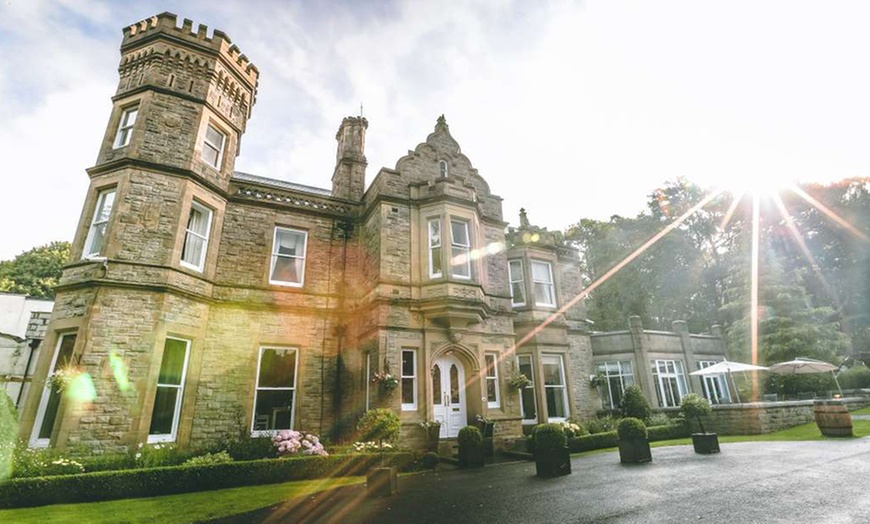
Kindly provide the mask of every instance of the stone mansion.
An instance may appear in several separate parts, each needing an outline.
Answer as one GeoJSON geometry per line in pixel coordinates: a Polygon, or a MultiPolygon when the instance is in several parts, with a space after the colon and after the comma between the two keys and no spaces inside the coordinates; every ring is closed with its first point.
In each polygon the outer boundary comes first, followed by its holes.
{"type": "Polygon", "coordinates": [[[518,228],[507,227],[500,199],[462,151],[442,116],[424,141],[389,168],[381,168],[366,186],[365,118],[345,117],[338,128],[336,162],[329,190],[234,171],[234,162],[256,98],[259,71],[226,35],[185,21],[178,27],[175,15],[164,13],[124,28],[121,46],[120,79],[96,165],[87,170],[90,184],[35,373],[20,419],[21,436],[33,446],[82,447],[97,452],[157,441],[195,447],[234,434],[266,435],[284,428],[302,429],[336,440],[351,438],[358,416],[371,407],[395,409],[403,423],[403,446],[423,440],[420,422],[439,419],[443,437],[450,437],[482,415],[495,420],[499,439],[522,435],[524,425],[589,416],[618,405],[624,386],[638,383],[655,406],[676,406],[683,394],[695,390],[718,402],[730,401],[724,377],[697,379],[688,373],[725,357],[721,332],[694,336],[678,321],[671,332],[646,332],[637,318],[628,319],[626,332],[594,333],[585,318],[578,253],[557,234],[531,225],[523,212],[518,228]],[[47,380],[59,370],[72,372],[85,386],[60,393],[47,380]],[[513,387],[520,373],[532,380],[525,388],[513,387]]]}

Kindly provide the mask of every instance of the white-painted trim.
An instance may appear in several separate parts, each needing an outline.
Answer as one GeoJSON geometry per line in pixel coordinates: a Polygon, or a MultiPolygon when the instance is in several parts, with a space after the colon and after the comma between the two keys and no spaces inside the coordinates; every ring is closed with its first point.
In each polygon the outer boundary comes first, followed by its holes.
{"type": "Polygon", "coordinates": [[[513,259],[509,261],[508,267],[509,273],[509,284],[512,306],[517,307],[526,305],[525,296],[528,293],[525,287],[523,263],[522,259],[513,259]],[[519,283],[523,293],[523,300],[519,302],[515,301],[513,287],[515,283],[519,283]],[[519,269],[519,279],[515,278],[514,272],[512,269],[514,263],[516,263],[519,269]]]}
{"type": "Polygon", "coordinates": [[[224,151],[227,139],[227,134],[217,127],[209,123],[203,138],[203,147],[207,146],[217,151],[217,158],[215,164],[213,164],[207,160],[203,154],[202,156],[203,161],[218,170],[222,164],[224,151]],[[212,129],[221,136],[221,143],[216,145],[211,142],[208,137],[208,129],[212,129]]]}
{"type": "Polygon", "coordinates": [[[69,336],[77,336],[77,332],[59,333],[54,353],[49,367],[49,371],[46,377],[35,420],[33,425],[29,442],[29,446],[33,448],[41,448],[48,447],[50,443],[50,438],[38,438],[39,432],[44,421],[45,414],[51,391],[50,377],[55,371],[60,349],[65,338],[69,336]]]}
{"type": "Polygon", "coordinates": [[[367,412],[370,408],[370,395],[371,373],[371,353],[366,353],[365,389],[365,409],[367,412]]]}
{"type": "Polygon", "coordinates": [[[451,244],[450,261],[450,273],[453,278],[467,280],[471,280],[472,276],[471,257],[471,240],[469,222],[465,220],[458,219],[450,217],[450,225],[451,244]],[[459,265],[454,263],[455,257],[454,250],[459,249],[464,251],[465,261],[464,266],[468,274],[464,275],[456,273],[453,269],[459,265]],[[453,234],[453,224],[459,224],[464,228],[466,240],[466,244],[461,244],[456,241],[453,234]]]}
{"type": "Polygon", "coordinates": [[[269,274],[269,284],[291,287],[303,287],[304,283],[305,269],[307,253],[307,239],[308,235],[306,231],[278,226],[276,226],[273,235],[273,241],[269,274]],[[277,280],[272,279],[278,257],[289,258],[302,260],[302,268],[299,277],[299,282],[293,282],[277,280]],[[301,256],[293,255],[285,255],[277,253],[278,242],[277,242],[279,230],[295,233],[303,234],[303,248],[301,256]]]}
{"type": "Polygon", "coordinates": [[[443,230],[440,218],[430,218],[427,222],[428,246],[428,268],[429,278],[439,278],[443,276],[443,230]],[[434,272],[434,259],[433,252],[437,248],[439,251],[439,257],[441,264],[441,271],[438,272],[434,272]],[[433,244],[433,232],[432,227],[433,223],[437,225],[439,232],[437,244],[433,244]]]}
{"type": "Polygon", "coordinates": [[[558,362],[560,374],[561,385],[550,385],[544,384],[544,397],[546,402],[546,389],[562,388],[563,403],[565,410],[565,416],[561,417],[554,417],[548,412],[548,422],[559,422],[564,421],[570,417],[570,411],[569,398],[567,388],[567,382],[565,372],[565,365],[563,356],[560,354],[545,354],[547,353],[541,355],[541,363],[542,371],[547,359],[558,358],[558,362]]]}
{"type": "Polygon", "coordinates": [[[129,145],[132,135],[132,131],[138,116],[139,103],[135,105],[126,107],[122,111],[122,112],[113,146],[114,150],[129,145]],[[132,122],[128,121],[131,114],[133,117],[132,122]]]}
{"type": "Polygon", "coordinates": [[[555,284],[553,276],[552,265],[550,261],[536,260],[534,259],[530,261],[530,270],[533,286],[532,290],[534,294],[535,306],[556,307],[557,298],[556,297],[555,284]],[[553,303],[546,303],[538,302],[537,293],[535,287],[539,284],[545,285],[549,287],[553,299],[553,303]],[[549,277],[549,281],[539,281],[535,279],[534,264],[541,264],[546,265],[549,277]]]}
{"type": "Polygon", "coordinates": [[[188,215],[188,224],[185,228],[185,234],[182,246],[180,265],[187,268],[202,273],[204,268],[208,249],[213,214],[212,210],[205,206],[194,200],[191,204],[190,212],[188,215]],[[188,235],[192,235],[203,240],[203,248],[202,248],[199,262],[196,264],[183,260],[185,245],[186,247],[188,235]],[[189,229],[190,220],[190,216],[195,210],[206,215],[206,226],[205,237],[196,232],[189,229]]]}
{"type": "Polygon", "coordinates": [[[252,411],[251,426],[251,437],[276,435],[278,431],[285,429],[293,429],[295,420],[295,406],[297,398],[297,389],[296,384],[298,379],[299,369],[299,348],[291,346],[260,346],[258,352],[258,357],[252,411]],[[257,398],[259,390],[268,391],[292,391],[292,399],[290,409],[290,427],[266,430],[255,430],[257,398]],[[264,350],[274,350],[292,350],[294,354],[294,367],[293,382],[291,386],[287,387],[259,387],[262,358],[264,350]]]}
{"type": "Polygon", "coordinates": [[[412,380],[413,402],[411,403],[402,403],[400,408],[404,411],[416,411],[418,404],[418,394],[417,389],[418,385],[417,376],[417,353],[416,349],[410,348],[402,348],[402,360],[404,360],[404,353],[407,352],[411,353],[412,357],[412,363],[413,375],[404,375],[404,365],[400,366],[400,396],[403,389],[402,382],[405,380],[412,380]]]}
{"type": "Polygon", "coordinates": [[[488,352],[484,354],[485,384],[485,390],[487,397],[487,408],[501,408],[500,397],[500,384],[498,370],[499,357],[497,353],[488,352]],[[489,381],[493,381],[495,384],[495,401],[490,401],[488,394],[488,385],[489,381]],[[492,357],[492,367],[490,367],[486,357],[492,357]],[[490,369],[492,369],[493,375],[489,374],[490,369]]]}
{"type": "Polygon", "coordinates": [[[99,191],[91,222],[83,249],[83,258],[88,259],[99,257],[103,248],[103,244],[108,232],[108,222],[110,221],[112,212],[114,208],[114,201],[116,194],[116,187],[109,187],[99,191]],[[105,224],[107,226],[103,236],[103,240],[95,251],[93,245],[96,228],[105,224]],[[105,219],[98,221],[102,209],[105,205],[105,199],[111,194],[112,200],[109,212],[105,219]]]}
{"type": "MultiPolygon", "coordinates": [[[[532,392],[532,397],[534,405],[535,418],[529,419],[522,419],[522,424],[524,425],[537,424],[538,409],[537,402],[537,394],[535,384],[534,361],[532,354],[525,354],[521,355],[517,355],[516,360],[517,370],[522,374],[521,359],[528,359],[528,364],[529,374],[526,375],[532,383],[524,389],[530,389],[532,392]]],[[[525,411],[523,401],[522,392],[519,393],[521,416],[525,416],[525,411]]]]}
{"type": "MultiPolygon", "coordinates": [[[[175,442],[177,435],[177,431],[181,410],[187,371],[190,354],[191,344],[190,340],[171,336],[167,336],[165,340],[173,340],[180,341],[185,343],[185,354],[180,382],[178,385],[172,384],[159,384],[159,375],[160,371],[158,371],[158,381],[155,390],[155,400],[158,388],[174,388],[178,390],[173,415],[172,425],[170,434],[149,434],[147,438],[147,443],[152,443],[175,442]]],[[[149,419],[149,432],[154,413],[153,411],[156,406],[152,406],[152,410],[151,419],[149,419]]],[[[163,357],[161,363],[160,370],[162,370],[163,357]]],[[[165,341],[164,343],[164,353],[165,351],[165,341]]]]}
{"type": "Polygon", "coordinates": [[[620,399],[626,388],[635,383],[634,379],[633,366],[631,360],[611,360],[596,362],[596,369],[598,373],[603,373],[605,377],[605,385],[603,386],[607,392],[607,397],[601,396],[601,404],[603,409],[609,410],[618,409],[619,405],[614,405],[613,389],[611,385],[610,379],[615,378],[619,378],[620,392],[620,399]],[[626,377],[630,378],[630,383],[626,385],[626,377]],[[628,373],[625,372],[626,364],[629,369],[628,373]],[[609,405],[605,402],[609,399],[609,405]]]}

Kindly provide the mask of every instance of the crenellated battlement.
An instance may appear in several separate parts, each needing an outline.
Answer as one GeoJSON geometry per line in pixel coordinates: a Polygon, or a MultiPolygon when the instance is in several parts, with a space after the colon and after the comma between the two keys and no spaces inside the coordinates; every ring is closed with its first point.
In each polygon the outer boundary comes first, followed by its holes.
{"type": "Polygon", "coordinates": [[[173,39],[182,41],[193,45],[209,54],[222,57],[225,64],[229,66],[247,83],[252,90],[256,91],[259,71],[232,41],[226,34],[219,30],[214,30],[212,36],[208,37],[208,27],[200,23],[194,33],[193,22],[189,19],[184,19],[181,27],[177,27],[177,15],[168,12],[164,12],[133,24],[123,29],[123,38],[121,46],[122,55],[134,47],[149,41],[158,34],[168,35],[173,39]]]}

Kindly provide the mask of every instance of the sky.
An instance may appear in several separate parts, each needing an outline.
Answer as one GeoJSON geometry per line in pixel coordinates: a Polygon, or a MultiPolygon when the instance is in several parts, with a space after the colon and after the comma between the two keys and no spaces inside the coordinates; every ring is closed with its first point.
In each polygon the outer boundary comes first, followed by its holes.
{"type": "Polygon", "coordinates": [[[518,0],[298,1],[187,1],[5,0],[0,4],[0,174],[0,261],[55,240],[72,240],[89,182],[85,170],[94,164],[115,93],[122,28],[164,10],[226,32],[260,70],[259,92],[235,168],[240,171],[329,189],[335,156],[335,134],[343,116],[362,114],[370,121],[366,139],[367,183],[426,138],[443,113],[457,142],[503,203],[505,219],[516,226],[520,207],[526,208],[532,224],[561,230],[583,218],[607,219],[614,214],[632,217],[644,209],[649,193],[680,176],[707,188],[740,180],[780,179],[821,183],[870,174],[870,30],[870,3],[858,1],[541,1],[518,0]]]}

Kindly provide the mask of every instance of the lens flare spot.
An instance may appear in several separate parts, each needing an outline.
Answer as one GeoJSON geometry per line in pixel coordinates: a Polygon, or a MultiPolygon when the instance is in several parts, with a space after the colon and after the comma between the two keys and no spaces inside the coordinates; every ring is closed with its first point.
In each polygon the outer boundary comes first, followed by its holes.
{"type": "Polygon", "coordinates": [[[132,387],[131,383],[129,379],[129,375],[126,364],[122,358],[112,350],[109,356],[109,362],[112,373],[115,380],[118,385],[119,389],[123,392],[129,391],[132,387]]]}
{"type": "Polygon", "coordinates": [[[81,373],[70,380],[63,392],[66,399],[73,402],[80,403],[85,403],[92,402],[96,397],[96,391],[91,376],[87,373],[81,373]]]}

